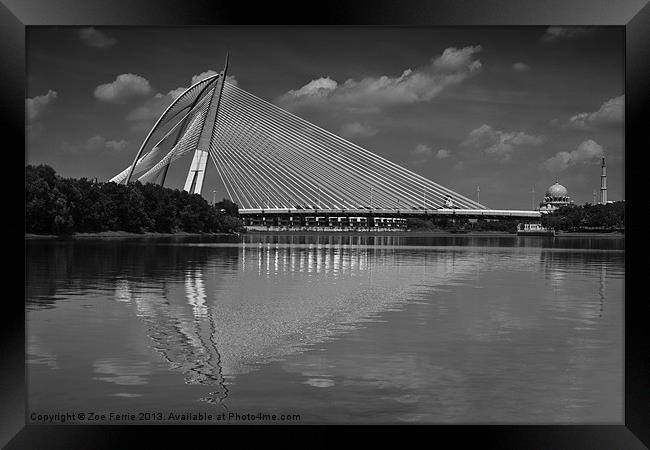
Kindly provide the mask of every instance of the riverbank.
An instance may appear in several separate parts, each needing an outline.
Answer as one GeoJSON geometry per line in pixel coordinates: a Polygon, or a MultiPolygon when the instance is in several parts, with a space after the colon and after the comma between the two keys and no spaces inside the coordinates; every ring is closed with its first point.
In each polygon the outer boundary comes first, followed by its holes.
{"type": "Polygon", "coordinates": [[[73,239],[96,238],[144,238],[172,237],[195,236],[235,236],[238,234],[230,233],[190,233],[186,232],[168,233],[147,232],[143,233],[135,233],[123,231],[104,231],[106,232],[86,233],[77,233],[69,235],[53,235],[25,234],[25,239],[47,239],[68,238],[73,239]]]}
{"type": "MultiPolygon", "coordinates": [[[[256,235],[328,235],[401,236],[442,237],[457,237],[462,236],[475,237],[480,236],[509,237],[518,237],[513,233],[490,231],[475,231],[464,233],[455,233],[441,230],[431,231],[332,231],[325,230],[317,231],[294,230],[296,231],[250,231],[245,234],[256,235]]],[[[99,238],[109,239],[114,238],[154,238],[190,236],[194,237],[231,236],[238,236],[238,233],[190,233],[186,232],[168,233],[147,232],[143,233],[136,233],[121,231],[106,231],[94,233],[77,233],[70,235],[51,235],[25,234],[25,239],[49,239],[68,238],[72,239],[99,238]]],[[[564,232],[556,235],[557,238],[624,238],[626,234],[618,232],[606,233],[601,232],[591,233],[578,233],[564,232]]]]}
{"type": "MultiPolygon", "coordinates": [[[[306,230],[288,230],[282,231],[272,230],[266,231],[256,230],[252,230],[245,233],[251,235],[350,235],[389,236],[411,236],[434,237],[455,237],[464,236],[473,237],[482,236],[505,237],[518,237],[515,233],[511,233],[499,231],[483,231],[455,232],[440,230],[386,231],[340,231],[320,230],[316,231],[306,230]]],[[[626,234],[618,232],[607,233],[603,232],[585,233],[561,232],[555,237],[568,237],[575,238],[580,237],[603,238],[624,238],[626,234]]]]}
{"type": "Polygon", "coordinates": [[[245,233],[249,235],[344,235],[367,236],[514,236],[514,234],[503,232],[492,231],[478,232],[453,232],[440,230],[396,231],[346,231],[324,230],[285,230],[281,231],[275,230],[264,231],[260,230],[252,230],[245,233]]]}
{"type": "Polygon", "coordinates": [[[561,232],[557,234],[556,233],[556,237],[581,237],[614,238],[624,238],[626,233],[616,232],[592,232],[594,233],[586,232],[561,232]]]}

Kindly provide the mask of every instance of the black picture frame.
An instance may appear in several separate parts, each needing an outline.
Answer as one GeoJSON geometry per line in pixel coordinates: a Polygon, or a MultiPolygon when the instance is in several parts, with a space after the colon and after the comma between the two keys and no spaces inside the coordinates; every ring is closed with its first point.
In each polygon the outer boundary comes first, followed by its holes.
{"type": "MultiPolygon", "coordinates": [[[[639,199],[646,188],[640,185],[643,175],[633,175],[643,169],[650,146],[644,118],[648,117],[650,80],[650,6],[646,0],[545,0],[448,0],[444,1],[384,0],[329,1],[326,8],[311,9],[308,3],[250,2],[186,0],[182,2],[170,0],[106,1],[98,0],[3,0],[0,4],[0,98],[5,150],[11,148],[7,142],[14,142],[11,153],[18,158],[16,148],[25,147],[25,45],[26,27],[49,25],[191,26],[202,25],[344,25],[367,26],[570,25],[603,25],[624,26],[626,37],[625,173],[626,227],[634,242],[641,242],[643,219],[639,199]]],[[[349,427],[379,438],[395,431],[406,432],[415,444],[417,437],[434,444],[450,437],[458,446],[471,441],[487,447],[510,448],[635,449],[650,446],[650,351],[648,343],[648,302],[644,295],[643,264],[634,262],[644,255],[641,245],[630,246],[626,239],[625,322],[625,425],[467,426],[349,427]]],[[[200,432],[208,435],[208,442],[221,444],[224,433],[239,437],[242,444],[252,444],[252,435],[264,432],[271,439],[280,439],[278,432],[286,433],[285,427],[254,427],[254,432],[235,426],[225,427],[137,426],[110,426],[26,425],[25,350],[25,309],[16,295],[6,295],[3,304],[5,314],[2,323],[0,389],[0,443],[8,449],[27,448],[128,448],[141,441],[151,448],[156,441],[169,445],[179,445],[200,432]]],[[[338,439],[329,436],[332,427],[297,426],[288,431],[293,439],[337,445],[338,439]]],[[[5,193],[16,200],[13,215],[25,207],[15,189],[20,186],[21,172],[15,168],[12,173],[18,179],[6,184],[5,193]]]]}

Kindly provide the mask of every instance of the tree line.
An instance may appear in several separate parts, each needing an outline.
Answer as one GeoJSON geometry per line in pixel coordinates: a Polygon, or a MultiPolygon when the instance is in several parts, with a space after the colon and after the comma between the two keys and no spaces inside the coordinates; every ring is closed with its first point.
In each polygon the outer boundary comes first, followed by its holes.
{"type": "MultiPolygon", "coordinates": [[[[541,224],[547,228],[552,228],[557,231],[578,232],[625,231],[625,202],[619,201],[614,203],[601,204],[567,205],[551,213],[543,214],[541,218],[541,224]]],[[[486,220],[480,217],[477,221],[470,221],[466,218],[458,218],[452,219],[444,217],[426,219],[414,218],[407,219],[407,228],[420,231],[434,231],[438,230],[449,231],[495,231],[515,233],[517,226],[521,219],[486,220]]]]}
{"type": "Polygon", "coordinates": [[[416,231],[486,231],[505,232],[512,233],[516,232],[518,220],[512,219],[488,220],[480,218],[475,221],[471,221],[465,217],[450,218],[444,217],[433,217],[428,219],[412,218],[407,218],[407,228],[416,231]]]}
{"type": "Polygon", "coordinates": [[[125,185],[112,182],[98,182],[84,178],[78,179],[60,177],[50,165],[28,165],[25,170],[25,225],[27,233],[60,235],[84,232],[123,231],[138,233],[149,232],[172,233],[181,231],[194,233],[205,232],[226,232],[243,231],[243,225],[238,216],[238,206],[226,198],[212,206],[201,195],[175,189],[165,188],[151,183],[143,184],[136,182],[125,185]]]}
{"type": "Polygon", "coordinates": [[[552,228],[556,230],[580,232],[581,231],[624,231],[625,227],[625,202],[619,201],[617,202],[602,204],[593,204],[587,203],[581,206],[575,205],[570,205],[564,206],[553,212],[542,216],[542,225],[547,228],[552,228]]]}

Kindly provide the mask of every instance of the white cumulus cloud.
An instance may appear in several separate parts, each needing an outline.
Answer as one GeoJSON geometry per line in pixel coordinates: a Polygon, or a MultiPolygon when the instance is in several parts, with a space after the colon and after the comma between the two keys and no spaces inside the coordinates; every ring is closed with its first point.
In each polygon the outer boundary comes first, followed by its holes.
{"type": "Polygon", "coordinates": [[[571,117],[566,124],[567,128],[582,129],[592,129],[613,124],[619,124],[623,122],[624,117],[625,95],[620,95],[604,102],[598,110],[594,112],[586,112],[580,113],[571,117]]]}
{"type": "Polygon", "coordinates": [[[190,85],[192,85],[204,79],[218,74],[218,72],[214,70],[210,69],[208,69],[208,70],[197,75],[192,75],[190,85]]]}
{"type": "MultiPolygon", "coordinates": [[[[448,150],[444,149],[440,149],[435,152],[429,145],[423,144],[419,144],[412,150],[412,154],[423,157],[428,157],[433,156],[439,160],[448,158],[452,153],[448,150]]],[[[421,162],[426,159],[417,159],[416,162],[421,162]]]]}
{"type": "Polygon", "coordinates": [[[39,118],[52,103],[56,100],[57,96],[57,92],[52,90],[48,90],[46,94],[26,99],[26,111],[28,122],[32,122],[39,118]]]}
{"type": "Polygon", "coordinates": [[[425,144],[419,144],[413,149],[413,153],[417,155],[423,155],[427,156],[432,154],[432,150],[431,147],[425,144]]]}
{"type": "Polygon", "coordinates": [[[284,96],[288,100],[293,99],[326,97],[332,93],[338,87],[338,83],[329,77],[316,79],[311,81],[302,87],[296,90],[291,90],[284,96]]]}
{"type": "Polygon", "coordinates": [[[133,129],[140,131],[150,128],[170,104],[176,98],[186,89],[182,88],[178,88],[183,90],[179,92],[177,88],[165,94],[159,93],[148,99],[141,105],[137,107],[127,114],[126,120],[133,123],[133,129]]]}
{"type": "Polygon", "coordinates": [[[530,66],[522,62],[516,62],[518,63],[514,63],[512,67],[513,69],[514,70],[518,72],[526,72],[530,70],[530,66]]]}
{"type": "Polygon", "coordinates": [[[148,80],[136,74],[128,73],[118,75],[115,81],[97,86],[94,92],[95,97],[99,100],[114,103],[121,103],[131,98],[146,96],[150,95],[153,91],[148,80]]]}
{"type": "Polygon", "coordinates": [[[88,141],[84,144],[83,149],[87,151],[92,152],[107,149],[118,152],[124,150],[129,145],[128,141],[124,140],[109,140],[104,137],[100,135],[96,135],[88,139],[88,141]]]}
{"type": "Polygon", "coordinates": [[[486,124],[485,124],[470,132],[467,138],[463,141],[461,145],[471,148],[479,149],[501,161],[509,161],[513,152],[519,147],[534,146],[539,146],[545,142],[545,138],[541,136],[530,135],[522,131],[513,131],[509,132],[505,131],[497,130],[486,124]]]}
{"type": "Polygon", "coordinates": [[[410,69],[404,70],[400,76],[389,76],[367,77],[359,80],[349,79],[341,84],[328,76],[315,79],[298,89],[288,91],[277,99],[277,103],[291,110],[306,105],[321,105],[325,103],[343,107],[350,111],[362,111],[366,112],[377,111],[386,106],[429,101],[449,86],[455,85],[480,72],[482,65],[475,55],[481,50],[481,46],[469,46],[460,49],[449,47],[441,55],[433,59],[429,65],[415,70],[410,69]]]}
{"type": "MultiPolygon", "coordinates": [[[[193,85],[200,81],[215,75],[219,72],[210,69],[198,75],[193,75],[191,79],[190,85],[186,87],[179,87],[168,92],[168,94],[172,99],[176,99],[192,85],[193,85]]],[[[231,84],[238,86],[238,82],[235,76],[227,75],[226,77],[226,81],[231,84]]]]}
{"type": "Polygon", "coordinates": [[[66,142],[62,143],[61,148],[64,152],[72,153],[87,152],[92,153],[107,149],[116,152],[124,151],[128,147],[129,142],[125,140],[109,140],[103,136],[99,135],[94,135],[82,144],[71,144],[66,142]]]}
{"type": "Polygon", "coordinates": [[[127,148],[128,144],[129,144],[128,141],[124,140],[120,140],[118,141],[114,140],[110,140],[105,142],[105,147],[109,149],[114,151],[119,152],[127,148]]]}
{"type": "Polygon", "coordinates": [[[370,126],[362,124],[357,122],[352,122],[354,123],[349,123],[342,126],[340,132],[342,136],[351,137],[355,137],[359,136],[364,137],[373,136],[377,134],[378,130],[370,126]]]}
{"type": "Polygon", "coordinates": [[[586,35],[593,31],[593,29],[589,27],[571,26],[551,26],[546,29],[544,34],[541,39],[549,42],[585,36],[586,35]]]}
{"type": "MultiPolygon", "coordinates": [[[[217,74],[215,70],[209,69],[201,73],[193,75],[190,80],[188,86],[184,86],[178,87],[169,91],[165,94],[159,92],[149,98],[142,104],[127,114],[126,119],[133,123],[133,130],[138,131],[148,130],[169,105],[192,85],[210,76],[217,74]]],[[[238,86],[238,82],[235,76],[227,75],[225,81],[238,86]]]]}
{"type": "Polygon", "coordinates": [[[570,152],[563,151],[548,159],[544,162],[544,166],[551,172],[558,172],[566,170],[568,167],[581,164],[589,164],[598,163],[604,155],[603,149],[599,144],[592,140],[588,140],[583,142],[574,150],[570,152]]]}
{"type": "Polygon", "coordinates": [[[94,27],[82,28],[78,33],[81,40],[88,45],[92,47],[99,48],[107,48],[111,47],[117,43],[116,39],[109,36],[104,33],[97,30],[94,27]]]}
{"type": "MultiPolygon", "coordinates": [[[[218,74],[218,72],[212,69],[208,69],[208,70],[201,73],[197,75],[192,75],[190,85],[192,85],[204,79],[218,74]]],[[[232,75],[226,75],[226,81],[237,86],[238,84],[236,77],[232,75]]]]}

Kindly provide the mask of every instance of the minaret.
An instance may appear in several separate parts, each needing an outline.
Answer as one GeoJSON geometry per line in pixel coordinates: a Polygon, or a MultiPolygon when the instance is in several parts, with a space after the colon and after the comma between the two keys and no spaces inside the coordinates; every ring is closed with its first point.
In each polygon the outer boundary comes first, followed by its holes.
{"type": "Polygon", "coordinates": [[[606,168],[605,159],[603,156],[601,164],[601,178],[600,199],[600,203],[602,204],[606,204],[607,202],[607,198],[606,175],[606,168]]]}
{"type": "Polygon", "coordinates": [[[531,210],[535,210],[535,191],[534,186],[533,184],[531,192],[532,196],[531,203],[531,210]]]}

